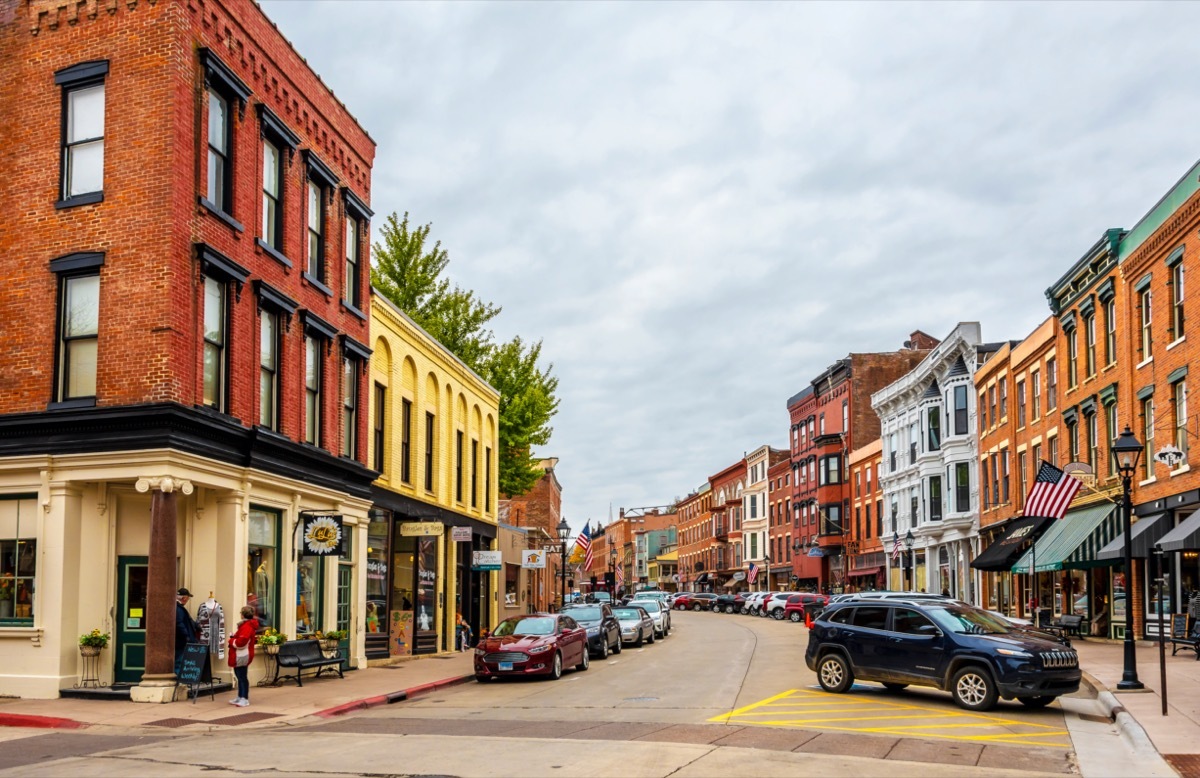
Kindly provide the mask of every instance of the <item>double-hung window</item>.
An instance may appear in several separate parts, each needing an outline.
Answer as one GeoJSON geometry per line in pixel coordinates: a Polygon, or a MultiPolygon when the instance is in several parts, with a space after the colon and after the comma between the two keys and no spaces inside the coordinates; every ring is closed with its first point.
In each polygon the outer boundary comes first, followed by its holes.
{"type": "Polygon", "coordinates": [[[364,280],[363,236],[368,232],[365,228],[372,214],[369,208],[347,188],[343,188],[343,197],[345,216],[344,224],[345,238],[345,267],[342,302],[353,311],[361,311],[364,280]]]}
{"type": "Polygon", "coordinates": [[[232,219],[233,213],[235,145],[234,114],[243,111],[251,91],[210,49],[201,49],[200,54],[205,73],[206,137],[206,186],[201,202],[241,232],[242,226],[232,219]]]}
{"type": "Polygon", "coordinates": [[[435,416],[432,412],[425,412],[425,441],[424,464],[424,487],[427,492],[434,492],[435,474],[434,470],[435,462],[434,454],[436,421],[435,416]]]}
{"type": "Polygon", "coordinates": [[[295,302],[261,280],[255,280],[254,285],[258,301],[259,319],[259,425],[265,428],[278,431],[280,421],[282,330],[280,325],[283,320],[289,320],[298,307],[295,302]]]}
{"type": "Polygon", "coordinates": [[[104,261],[104,254],[96,252],[68,255],[51,261],[50,269],[59,275],[58,330],[56,363],[55,402],[76,406],[90,406],[95,404],[97,392],[97,379],[100,289],[100,269],[104,261]]]}
{"type": "Polygon", "coordinates": [[[258,244],[267,250],[269,255],[289,267],[292,263],[284,255],[284,241],[285,229],[284,220],[286,189],[284,171],[285,166],[284,155],[290,160],[299,145],[299,138],[264,105],[259,104],[258,109],[262,142],[262,195],[261,232],[258,244]]]}
{"type": "Polygon", "coordinates": [[[360,399],[360,373],[365,370],[370,358],[370,350],[347,335],[341,335],[342,351],[342,425],[341,456],[353,459],[358,458],[358,430],[360,399]]]}
{"type": "Polygon", "coordinates": [[[325,213],[327,201],[327,193],[336,186],[337,180],[331,171],[310,151],[305,150],[305,158],[307,171],[305,221],[305,243],[306,249],[304,278],[328,295],[332,294],[327,285],[325,254],[326,238],[326,222],[325,213]]]}
{"type": "Polygon", "coordinates": [[[1108,475],[1114,478],[1117,474],[1117,460],[1112,448],[1112,443],[1118,435],[1117,404],[1114,397],[1113,401],[1105,405],[1106,423],[1106,434],[1109,445],[1108,468],[1108,475]]]}
{"type": "Polygon", "coordinates": [[[457,502],[462,503],[464,499],[464,435],[462,430],[456,431],[455,466],[455,497],[457,502]]]}
{"type": "Polygon", "coordinates": [[[491,491],[492,467],[492,451],[491,447],[485,447],[484,454],[484,511],[488,513],[491,509],[491,503],[490,499],[491,491]]]}
{"type": "Polygon", "coordinates": [[[1184,337],[1185,333],[1184,302],[1184,266],[1181,253],[1179,260],[1171,267],[1171,321],[1172,339],[1176,341],[1184,337]]]}
{"type": "MultiPolygon", "coordinates": [[[[379,383],[374,383],[374,396],[373,447],[373,468],[380,473],[385,471],[385,459],[387,432],[386,421],[391,418],[388,412],[387,393],[387,387],[379,383]]],[[[402,480],[404,480],[406,474],[402,472],[402,480]]]]}
{"type": "Polygon", "coordinates": [[[1142,398],[1142,407],[1144,444],[1143,459],[1145,471],[1145,479],[1154,478],[1154,459],[1155,449],[1154,445],[1155,423],[1155,412],[1153,395],[1142,398]]]}
{"type": "Polygon", "coordinates": [[[1016,388],[1017,392],[1017,427],[1022,428],[1026,426],[1027,416],[1026,399],[1026,382],[1022,380],[1017,382],[1016,388]]]}
{"type": "Polygon", "coordinates": [[[954,389],[954,423],[955,427],[954,432],[955,435],[964,435],[968,433],[968,391],[966,386],[956,386],[954,389]]]}
{"type": "Polygon", "coordinates": [[[60,170],[60,199],[57,204],[59,208],[98,202],[103,199],[104,141],[105,129],[105,79],[110,65],[106,60],[81,63],[58,71],[55,75],[55,81],[63,90],[62,140],[60,170]]]}
{"type": "Polygon", "coordinates": [[[1056,359],[1053,358],[1046,361],[1046,407],[1048,412],[1056,409],[1057,405],[1057,382],[1056,359]]]}
{"type": "Polygon", "coordinates": [[[1098,461],[1098,449],[1099,445],[1098,422],[1097,414],[1094,412],[1087,414],[1085,418],[1087,426],[1088,440],[1088,462],[1094,474],[1098,461]]]}
{"type": "Polygon", "coordinates": [[[305,356],[305,442],[317,446],[323,446],[325,437],[323,424],[324,406],[325,362],[325,349],[336,335],[336,331],[327,323],[306,310],[303,315],[305,356]]]}
{"type": "Polygon", "coordinates": [[[471,446],[470,504],[472,508],[478,507],[478,494],[479,444],[478,440],[472,439],[471,446]]]}
{"type": "Polygon", "coordinates": [[[1090,378],[1095,376],[1096,372],[1096,324],[1094,315],[1085,316],[1084,322],[1085,340],[1085,376],[1090,378]]]}
{"type": "Polygon", "coordinates": [[[248,271],[210,246],[201,243],[198,248],[203,273],[202,336],[202,375],[201,398],[204,405],[221,412],[228,412],[230,383],[228,378],[230,357],[229,326],[232,308],[231,287],[238,294],[250,275],[248,271]]]}
{"type": "Polygon", "coordinates": [[[1068,388],[1077,387],[1078,379],[1077,363],[1078,359],[1078,329],[1072,328],[1066,334],[1068,353],[1067,359],[1068,381],[1068,388]]]}
{"type": "Polygon", "coordinates": [[[1105,364],[1110,365],[1114,364],[1117,358],[1116,347],[1116,331],[1117,319],[1115,299],[1110,299],[1104,303],[1105,319],[1105,364]]]}
{"type": "Polygon", "coordinates": [[[955,490],[956,512],[962,513],[970,511],[970,467],[969,463],[955,463],[955,490]]]}
{"type": "Polygon", "coordinates": [[[1141,322],[1140,335],[1141,361],[1149,360],[1153,355],[1152,322],[1152,294],[1150,289],[1146,288],[1139,293],[1140,322],[1141,322]]]}
{"type": "Polygon", "coordinates": [[[1188,424],[1187,391],[1186,376],[1172,384],[1172,400],[1174,415],[1174,444],[1183,454],[1182,463],[1188,463],[1188,424]]]}
{"type": "Polygon", "coordinates": [[[401,481],[407,484],[411,483],[412,428],[412,401],[404,397],[401,403],[401,454],[400,471],[401,481]]]}
{"type": "Polygon", "coordinates": [[[1032,419],[1037,421],[1041,416],[1041,390],[1040,371],[1035,370],[1030,372],[1032,419]]]}

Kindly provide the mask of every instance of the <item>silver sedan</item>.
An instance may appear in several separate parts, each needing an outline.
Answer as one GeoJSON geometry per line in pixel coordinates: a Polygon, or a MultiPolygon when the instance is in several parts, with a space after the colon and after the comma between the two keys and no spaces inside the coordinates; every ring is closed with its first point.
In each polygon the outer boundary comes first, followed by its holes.
{"type": "Polygon", "coordinates": [[[629,605],[613,608],[613,613],[619,623],[622,643],[640,646],[645,642],[654,643],[656,632],[654,622],[645,608],[640,606],[629,605]]]}
{"type": "Polygon", "coordinates": [[[653,621],[655,635],[660,638],[666,638],[671,628],[671,616],[669,608],[657,600],[646,600],[636,599],[629,604],[636,605],[645,609],[653,621]]]}

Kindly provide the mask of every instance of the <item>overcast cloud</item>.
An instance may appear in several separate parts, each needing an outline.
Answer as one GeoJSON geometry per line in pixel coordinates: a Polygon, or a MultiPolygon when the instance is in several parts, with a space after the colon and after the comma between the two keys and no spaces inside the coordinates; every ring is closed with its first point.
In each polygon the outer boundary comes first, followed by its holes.
{"type": "Polygon", "coordinates": [[[985,340],[1021,339],[1049,314],[1043,292],[1110,227],[1131,227],[1200,156],[1200,63],[1194,56],[1200,5],[1104,4],[439,3],[268,0],[264,9],[378,143],[372,198],[376,228],[387,213],[408,211],[449,249],[451,280],[502,306],[497,336],[539,338],[562,383],[553,441],[537,454],[558,457],[564,512],[575,529],[624,508],[668,504],[760,444],[787,445],[786,400],[835,360],[852,351],[892,351],[916,328],[941,339],[961,320],[980,320],[985,340]]]}

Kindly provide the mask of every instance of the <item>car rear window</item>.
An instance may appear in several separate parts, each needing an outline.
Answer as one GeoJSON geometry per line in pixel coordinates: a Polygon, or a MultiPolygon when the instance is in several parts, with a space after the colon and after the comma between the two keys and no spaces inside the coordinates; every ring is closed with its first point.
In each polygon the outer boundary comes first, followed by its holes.
{"type": "Polygon", "coordinates": [[[855,609],[855,613],[852,622],[854,626],[879,630],[883,630],[886,626],[888,609],[886,607],[872,606],[863,606],[855,609]]]}

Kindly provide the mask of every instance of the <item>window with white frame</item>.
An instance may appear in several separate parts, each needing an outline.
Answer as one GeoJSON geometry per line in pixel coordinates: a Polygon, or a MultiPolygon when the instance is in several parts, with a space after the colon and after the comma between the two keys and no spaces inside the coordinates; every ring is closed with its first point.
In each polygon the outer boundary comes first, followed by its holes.
{"type": "Polygon", "coordinates": [[[1110,299],[1104,303],[1105,319],[1105,364],[1110,365],[1114,364],[1117,358],[1116,345],[1116,331],[1117,319],[1115,303],[1115,299],[1110,299]]]}
{"type": "Polygon", "coordinates": [[[226,382],[228,354],[226,337],[229,314],[227,283],[207,275],[204,279],[203,336],[203,404],[221,411],[226,410],[226,382]]]}
{"type": "Polygon", "coordinates": [[[357,453],[358,399],[359,361],[348,356],[344,356],[342,362],[342,439],[341,456],[348,458],[355,458],[357,453]]]}
{"type": "Polygon", "coordinates": [[[1155,412],[1153,396],[1142,399],[1142,409],[1144,444],[1143,459],[1145,471],[1144,476],[1147,480],[1154,476],[1154,456],[1155,452],[1154,441],[1155,427],[1154,416],[1155,412]]]}
{"type": "Polygon", "coordinates": [[[68,401],[95,398],[97,393],[98,336],[100,292],[100,277],[97,269],[93,272],[64,276],[60,280],[58,379],[58,401],[68,401]]]}
{"type": "Polygon", "coordinates": [[[1096,372],[1096,324],[1094,315],[1085,316],[1084,322],[1085,340],[1085,377],[1094,377],[1096,372]]]}
{"type": "Polygon", "coordinates": [[[232,124],[229,101],[225,96],[210,88],[207,92],[208,123],[207,144],[207,178],[206,199],[219,211],[230,213],[232,206],[232,181],[231,146],[232,124]]]}
{"type": "Polygon", "coordinates": [[[282,204],[283,186],[281,157],[279,148],[269,140],[264,139],[263,143],[262,202],[262,215],[261,238],[264,242],[277,251],[282,251],[282,204]]]}
{"type": "Polygon", "coordinates": [[[320,445],[321,439],[322,381],[323,375],[322,340],[309,332],[305,337],[305,442],[314,445],[320,445]]]}
{"type": "Polygon", "coordinates": [[[1173,340],[1178,340],[1185,336],[1184,299],[1184,263],[1180,260],[1171,269],[1171,283],[1172,311],[1171,324],[1173,340]]]}
{"type": "Polygon", "coordinates": [[[38,548],[38,521],[36,495],[5,495],[0,500],[0,627],[33,626],[37,576],[38,548]]]}
{"type": "Polygon", "coordinates": [[[1172,386],[1172,390],[1174,417],[1174,444],[1183,454],[1182,463],[1188,462],[1188,425],[1187,392],[1186,377],[1175,382],[1172,386]]]}
{"type": "Polygon", "coordinates": [[[260,313],[259,330],[260,360],[259,425],[275,431],[278,427],[279,337],[279,316],[275,311],[264,308],[260,313]]]}
{"type": "Polygon", "coordinates": [[[1153,357],[1152,320],[1152,294],[1150,289],[1146,288],[1139,293],[1138,300],[1140,315],[1140,347],[1142,362],[1153,357]]]}

